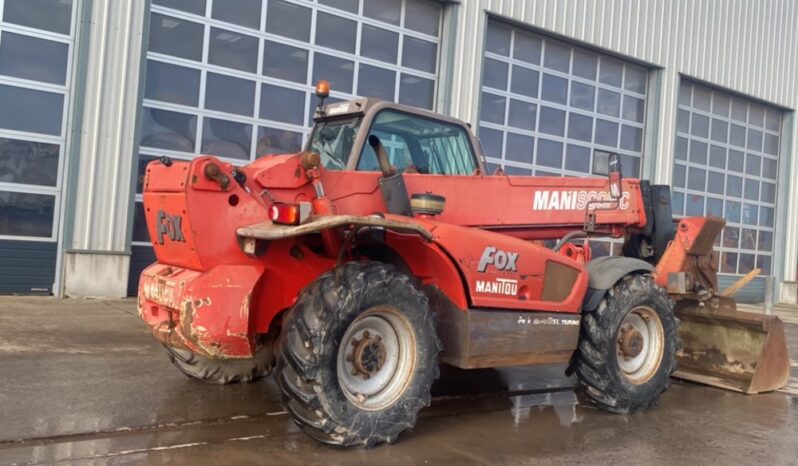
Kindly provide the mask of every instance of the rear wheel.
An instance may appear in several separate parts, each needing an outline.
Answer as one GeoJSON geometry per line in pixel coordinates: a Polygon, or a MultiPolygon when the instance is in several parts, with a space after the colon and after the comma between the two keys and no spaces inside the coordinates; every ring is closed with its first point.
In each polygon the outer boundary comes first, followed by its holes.
{"type": "Polygon", "coordinates": [[[676,367],[675,353],[677,346],[677,321],[673,313],[673,305],[665,290],[655,284],[651,276],[637,275],[627,275],[608,292],[595,311],[586,312],[583,317],[578,350],[573,357],[572,370],[577,376],[577,388],[590,402],[605,410],[618,413],[628,413],[646,409],[656,403],[659,397],[670,385],[670,375],[676,367]]]}
{"type": "Polygon", "coordinates": [[[283,401],[299,426],[310,436],[325,443],[342,446],[371,446],[384,442],[393,442],[402,431],[414,426],[419,411],[430,403],[430,387],[438,374],[437,355],[440,347],[426,296],[412,282],[410,278],[389,265],[375,262],[348,263],[320,277],[303,292],[294,308],[286,314],[278,347],[276,379],[283,395],[283,401]]]}
{"type": "Polygon", "coordinates": [[[248,383],[269,375],[274,365],[273,340],[269,339],[257,350],[253,358],[239,359],[211,359],[186,350],[165,346],[171,362],[182,372],[189,377],[206,383],[213,384],[248,383]]]}

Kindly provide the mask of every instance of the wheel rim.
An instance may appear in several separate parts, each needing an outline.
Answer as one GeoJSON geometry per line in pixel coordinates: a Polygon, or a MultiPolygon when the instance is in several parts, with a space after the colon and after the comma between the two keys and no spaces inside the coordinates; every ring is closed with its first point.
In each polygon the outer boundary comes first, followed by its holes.
{"type": "Polygon", "coordinates": [[[339,346],[337,370],[340,387],[347,398],[358,407],[365,410],[379,410],[389,406],[401,396],[411,382],[416,363],[416,338],[410,322],[404,317],[398,309],[390,307],[377,307],[367,311],[356,318],[348,328],[339,346]]]}
{"type": "Polygon", "coordinates": [[[660,365],[664,349],[664,332],[660,318],[654,310],[646,306],[640,306],[631,310],[622,321],[618,331],[617,346],[617,356],[618,364],[625,378],[633,384],[642,384],[649,380],[657,371],[660,365]]]}

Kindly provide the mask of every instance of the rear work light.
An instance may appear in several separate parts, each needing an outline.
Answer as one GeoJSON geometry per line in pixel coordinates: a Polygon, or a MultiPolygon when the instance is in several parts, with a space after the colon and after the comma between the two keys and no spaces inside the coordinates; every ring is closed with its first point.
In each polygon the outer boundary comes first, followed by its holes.
{"type": "Polygon", "coordinates": [[[299,225],[308,219],[311,212],[311,204],[306,202],[301,203],[283,203],[273,204],[269,210],[270,219],[275,223],[287,225],[299,225]]]}

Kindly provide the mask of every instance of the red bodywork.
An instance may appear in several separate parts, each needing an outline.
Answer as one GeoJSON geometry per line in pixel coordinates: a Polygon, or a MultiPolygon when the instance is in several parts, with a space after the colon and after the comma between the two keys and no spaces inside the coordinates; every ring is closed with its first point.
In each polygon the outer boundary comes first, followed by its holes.
{"type": "MultiPolygon", "coordinates": [[[[145,270],[140,278],[139,313],[161,341],[211,357],[251,357],[259,336],[280,325],[276,316],[292,306],[302,289],[337,263],[338,252],[324,250],[325,240],[319,235],[286,238],[261,245],[266,249],[256,258],[244,253],[236,229],[267,220],[268,207],[275,202],[312,202],[321,211],[312,182],[298,155],[264,157],[242,168],[247,180],[240,185],[231,178],[226,186],[207,176],[207,164],[217,164],[223,174],[232,174],[233,167],[212,157],[201,157],[189,162],[175,162],[168,166],[158,162],[148,164],[144,188],[145,215],[158,262],[145,270]]],[[[405,173],[408,193],[433,193],[447,198],[444,213],[434,218],[385,216],[418,223],[433,235],[430,242],[415,234],[386,231],[383,245],[425,285],[436,286],[455,307],[465,312],[472,308],[551,312],[572,314],[579,313],[588,282],[585,251],[571,245],[557,253],[532,240],[560,239],[565,234],[583,229],[589,208],[594,212],[597,232],[616,237],[647,224],[638,180],[623,179],[623,195],[617,204],[610,199],[607,179],[503,176],[449,176],[405,173]]],[[[386,211],[378,184],[379,172],[331,171],[319,169],[316,177],[326,190],[325,208],[332,214],[369,215],[386,211]]],[[[328,235],[342,236],[342,231],[329,231],[328,235]]]]}

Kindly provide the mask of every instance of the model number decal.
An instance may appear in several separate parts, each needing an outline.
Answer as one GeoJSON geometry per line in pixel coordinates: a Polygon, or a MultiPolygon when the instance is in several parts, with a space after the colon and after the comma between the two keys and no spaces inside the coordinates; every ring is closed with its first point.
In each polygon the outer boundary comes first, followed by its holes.
{"type": "Polygon", "coordinates": [[[569,319],[564,319],[553,317],[548,317],[542,318],[526,315],[518,315],[517,325],[536,325],[559,326],[577,326],[581,323],[579,320],[569,319]]]}
{"type": "Polygon", "coordinates": [[[493,265],[497,270],[511,272],[517,271],[517,267],[516,265],[519,255],[518,253],[499,250],[494,247],[490,246],[485,248],[480,259],[477,270],[480,272],[486,272],[488,265],[493,265]]]}
{"type": "MultiPolygon", "coordinates": [[[[616,202],[608,191],[573,191],[542,190],[534,192],[533,210],[585,210],[590,202],[598,202],[590,207],[600,209],[607,209],[616,208],[616,202]]],[[[617,208],[621,210],[629,209],[631,196],[629,192],[624,192],[617,201],[617,208]]]]}

